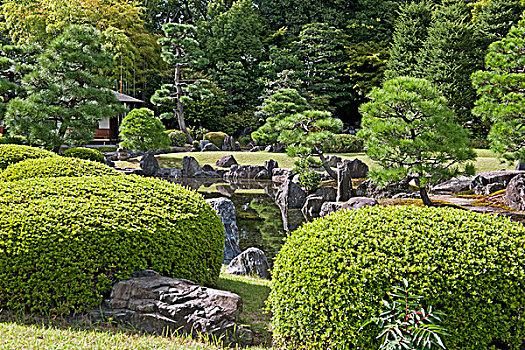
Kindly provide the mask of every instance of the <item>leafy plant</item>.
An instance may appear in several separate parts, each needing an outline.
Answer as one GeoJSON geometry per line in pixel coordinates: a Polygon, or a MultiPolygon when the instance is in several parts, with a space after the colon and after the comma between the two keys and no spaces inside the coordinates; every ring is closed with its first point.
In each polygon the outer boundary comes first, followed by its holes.
{"type": "Polygon", "coordinates": [[[129,277],[133,271],[152,269],[165,276],[188,279],[204,285],[214,285],[219,275],[224,245],[224,230],[221,221],[202,196],[184,187],[156,179],[133,176],[88,176],[75,178],[64,177],[16,181],[0,187],[0,214],[2,221],[0,238],[0,308],[20,309],[56,313],[83,312],[99,305],[113,283],[129,277]]]}
{"type": "Polygon", "coordinates": [[[371,319],[369,322],[374,322],[379,325],[381,332],[378,337],[383,340],[379,350],[419,350],[432,349],[437,347],[446,349],[440,336],[447,335],[446,330],[439,324],[444,313],[433,309],[430,305],[427,312],[421,304],[422,297],[412,293],[412,289],[406,279],[403,279],[403,287],[394,286],[395,292],[389,293],[392,298],[392,303],[384,300],[382,302],[386,310],[381,313],[379,317],[371,319]]]}
{"type": "Polygon", "coordinates": [[[169,135],[171,145],[174,146],[181,147],[185,145],[188,141],[188,136],[181,131],[179,130],[169,130],[165,132],[169,135]]]}
{"type": "Polygon", "coordinates": [[[0,180],[9,181],[14,181],[33,178],[66,177],[98,176],[105,175],[110,175],[117,176],[122,174],[111,168],[99,162],[84,159],[63,157],[50,157],[38,159],[27,159],[18,163],[10,165],[4,171],[0,173],[0,180]]]}
{"type": "Polygon", "coordinates": [[[53,157],[58,157],[55,153],[45,150],[39,148],[21,145],[5,144],[7,145],[0,144],[0,170],[7,168],[10,164],[14,164],[26,159],[40,158],[53,157]]]}
{"type": "Polygon", "coordinates": [[[522,277],[525,273],[525,258],[522,251],[525,241],[525,227],[507,218],[481,214],[459,209],[406,206],[376,207],[355,210],[343,210],[305,224],[288,236],[274,263],[268,307],[272,314],[272,327],[275,347],[288,350],[321,349],[333,350],[346,349],[378,350],[382,342],[377,337],[380,328],[374,324],[361,330],[364,321],[381,314],[381,300],[392,291],[392,282],[406,278],[414,290],[420,290],[426,305],[433,305],[448,316],[440,323],[450,335],[446,339],[447,348],[456,350],[503,349],[519,349],[524,346],[525,323],[521,321],[525,299],[522,277]]]}
{"type": "Polygon", "coordinates": [[[84,147],[78,147],[74,148],[69,148],[62,154],[66,157],[70,157],[82,159],[89,160],[102,163],[105,163],[105,158],[103,154],[97,149],[88,148],[84,147]]]}
{"type": "Polygon", "coordinates": [[[315,191],[319,186],[321,179],[321,175],[310,167],[313,166],[320,166],[319,162],[316,162],[313,158],[309,157],[307,158],[301,158],[295,162],[295,166],[293,170],[299,174],[298,184],[309,193],[315,191]]]}
{"type": "Polygon", "coordinates": [[[142,151],[151,151],[169,147],[170,142],[170,138],[165,132],[165,128],[160,119],[156,118],[151,110],[144,108],[132,110],[123,120],[120,129],[121,146],[142,151]]]}

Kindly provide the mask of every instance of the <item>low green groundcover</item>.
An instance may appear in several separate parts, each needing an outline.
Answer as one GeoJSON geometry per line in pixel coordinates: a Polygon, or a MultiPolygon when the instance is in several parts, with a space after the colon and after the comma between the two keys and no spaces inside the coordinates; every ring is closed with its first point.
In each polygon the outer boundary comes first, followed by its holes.
{"type": "Polygon", "coordinates": [[[116,170],[98,162],[76,158],[54,157],[49,158],[33,159],[28,159],[9,166],[0,174],[0,180],[7,181],[12,181],[33,178],[64,177],[98,176],[105,175],[121,175],[116,170]]]}
{"type": "Polygon", "coordinates": [[[205,285],[214,284],[219,274],[223,255],[224,233],[221,221],[202,196],[186,188],[160,180],[130,176],[102,176],[94,177],[33,179],[5,183],[0,188],[0,307],[50,313],[81,312],[97,306],[116,281],[128,278],[132,272],[149,268],[167,276],[192,280],[205,285]]]}
{"type": "Polygon", "coordinates": [[[382,299],[387,299],[393,285],[400,285],[403,278],[407,278],[417,294],[422,295],[426,307],[431,306],[446,313],[442,323],[450,335],[443,338],[448,350],[523,349],[525,342],[525,227],[506,218],[447,208],[421,208],[409,207],[377,207],[351,211],[341,211],[307,224],[290,235],[275,261],[269,307],[273,315],[273,329],[276,344],[285,349],[379,349],[379,328],[375,324],[359,329],[367,320],[380,314],[382,299]]]}
{"type": "Polygon", "coordinates": [[[0,170],[7,168],[10,164],[14,164],[26,159],[42,158],[51,157],[58,157],[55,153],[45,150],[39,148],[21,145],[7,144],[0,144],[0,170]]]}

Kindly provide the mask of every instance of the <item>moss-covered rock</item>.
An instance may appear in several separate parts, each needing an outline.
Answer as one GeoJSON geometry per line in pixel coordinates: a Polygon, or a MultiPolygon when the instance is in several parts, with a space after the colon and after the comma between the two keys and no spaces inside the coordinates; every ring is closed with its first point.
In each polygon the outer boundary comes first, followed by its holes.
{"type": "Polygon", "coordinates": [[[403,278],[407,279],[417,295],[422,295],[424,304],[444,312],[443,325],[451,336],[444,337],[448,350],[499,349],[521,349],[525,343],[525,324],[521,310],[525,302],[525,227],[506,218],[447,208],[421,208],[409,207],[376,207],[350,211],[341,211],[307,224],[290,235],[275,261],[269,306],[272,313],[275,342],[284,349],[379,349],[378,326],[361,327],[369,318],[379,316],[382,307],[381,300],[388,299],[393,285],[399,285],[403,278]]]}
{"type": "Polygon", "coordinates": [[[202,196],[186,188],[160,180],[130,176],[101,176],[95,177],[32,179],[5,183],[0,189],[0,215],[2,219],[0,234],[0,308],[8,308],[52,312],[79,312],[98,306],[115,281],[128,278],[133,271],[152,269],[165,276],[188,279],[206,285],[214,284],[219,275],[224,245],[224,231],[221,221],[202,196]]]}

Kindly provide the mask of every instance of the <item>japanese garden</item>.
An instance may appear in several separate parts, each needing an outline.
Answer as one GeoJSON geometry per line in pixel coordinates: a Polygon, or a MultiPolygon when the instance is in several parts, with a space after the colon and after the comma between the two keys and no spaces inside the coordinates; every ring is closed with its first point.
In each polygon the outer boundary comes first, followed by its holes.
{"type": "Polygon", "coordinates": [[[244,349],[480,350],[525,350],[525,2],[521,0],[33,0],[0,0],[0,349],[244,349]]]}

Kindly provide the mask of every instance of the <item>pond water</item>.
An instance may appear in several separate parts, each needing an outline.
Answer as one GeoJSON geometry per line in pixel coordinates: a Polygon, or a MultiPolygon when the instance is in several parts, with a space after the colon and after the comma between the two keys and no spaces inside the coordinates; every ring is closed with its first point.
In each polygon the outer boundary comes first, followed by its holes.
{"type": "Polygon", "coordinates": [[[212,198],[225,197],[230,199],[235,204],[237,223],[240,238],[239,245],[242,251],[248,248],[255,247],[264,251],[271,266],[275,257],[279,251],[288,232],[294,230],[304,222],[304,218],[300,210],[292,210],[283,213],[274,200],[277,191],[280,184],[269,181],[259,181],[247,180],[232,182],[225,182],[221,179],[185,179],[182,184],[199,192],[207,199],[212,198]]]}

